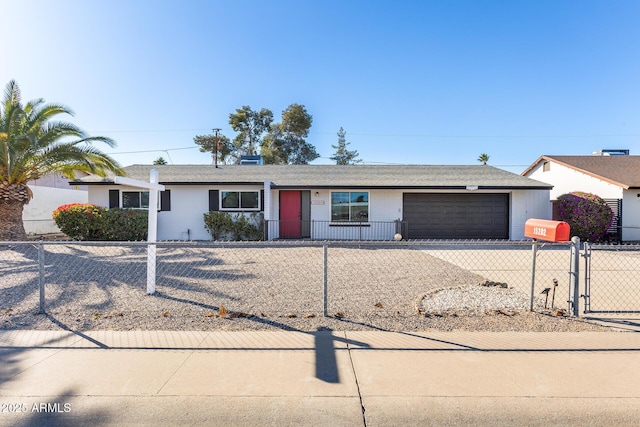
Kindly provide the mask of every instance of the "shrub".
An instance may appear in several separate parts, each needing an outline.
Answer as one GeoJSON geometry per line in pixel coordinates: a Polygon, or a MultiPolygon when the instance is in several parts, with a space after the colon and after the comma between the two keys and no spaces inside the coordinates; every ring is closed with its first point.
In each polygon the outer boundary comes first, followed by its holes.
{"type": "Polygon", "coordinates": [[[105,222],[105,240],[118,241],[140,241],[147,240],[148,234],[148,211],[136,209],[122,209],[117,208],[107,210],[106,214],[103,218],[105,222]]]}
{"type": "Polygon", "coordinates": [[[204,219],[205,227],[212,236],[214,240],[220,240],[224,238],[228,238],[232,240],[261,240],[263,236],[264,219],[262,214],[255,212],[248,215],[242,213],[232,214],[228,212],[211,211],[204,214],[204,219]]]}
{"type": "Polygon", "coordinates": [[[263,214],[255,212],[247,215],[241,213],[236,215],[233,219],[233,223],[231,232],[234,240],[263,240],[263,235],[264,223],[263,214]]]}
{"type": "Polygon", "coordinates": [[[245,231],[246,237],[249,240],[264,240],[264,214],[262,213],[255,212],[249,215],[249,223],[245,231]]]}
{"type": "Polygon", "coordinates": [[[111,210],[97,205],[76,203],[59,206],[53,213],[53,218],[60,230],[70,238],[74,240],[103,241],[107,240],[116,241],[146,240],[148,228],[148,214],[146,210],[116,209],[111,210]]]}
{"type": "Polygon", "coordinates": [[[76,240],[104,240],[104,222],[102,219],[106,211],[106,208],[90,204],[73,203],[60,206],[53,212],[53,218],[56,224],[61,231],[70,238],[76,240]]]}
{"type": "Polygon", "coordinates": [[[205,227],[212,236],[214,240],[219,240],[222,236],[230,231],[232,226],[233,221],[230,214],[225,212],[211,211],[204,214],[204,219],[205,227]]]}
{"type": "Polygon", "coordinates": [[[562,221],[566,221],[570,227],[571,236],[577,236],[584,241],[597,242],[602,240],[612,223],[614,216],[612,209],[606,203],[603,199],[596,195],[582,192],[572,192],[558,197],[558,219],[562,221]]]}

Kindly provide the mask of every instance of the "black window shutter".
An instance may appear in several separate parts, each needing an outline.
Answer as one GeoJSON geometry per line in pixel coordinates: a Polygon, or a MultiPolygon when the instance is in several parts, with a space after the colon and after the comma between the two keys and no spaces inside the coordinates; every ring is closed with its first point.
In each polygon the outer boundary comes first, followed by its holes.
{"type": "Polygon", "coordinates": [[[219,190],[209,190],[209,211],[219,211],[219,190]]]}
{"type": "Polygon", "coordinates": [[[264,190],[260,190],[260,208],[263,212],[265,208],[264,205],[264,190]]]}
{"type": "Polygon", "coordinates": [[[170,211],[171,209],[171,194],[170,190],[160,191],[160,211],[170,211]]]}
{"type": "Polygon", "coordinates": [[[118,208],[119,206],[119,190],[109,190],[109,208],[118,208]]]}

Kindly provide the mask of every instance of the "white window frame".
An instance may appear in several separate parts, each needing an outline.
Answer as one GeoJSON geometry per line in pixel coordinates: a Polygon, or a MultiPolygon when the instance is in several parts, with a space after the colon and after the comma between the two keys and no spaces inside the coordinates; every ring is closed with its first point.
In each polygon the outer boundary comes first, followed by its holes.
{"type": "Polygon", "coordinates": [[[120,205],[122,209],[148,209],[149,197],[149,191],[136,191],[122,190],[120,193],[121,196],[120,205]],[[139,207],[125,207],[124,205],[125,193],[137,193],[138,195],[138,199],[139,207]],[[147,194],[147,206],[143,205],[143,200],[142,196],[144,192],[145,193],[147,194]]]}
{"type": "Polygon", "coordinates": [[[337,224],[362,223],[369,222],[370,210],[370,192],[366,191],[331,191],[330,198],[330,210],[331,222],[337,224]],[[343,220],[337,220],[333,218],[333,193],[346,193],[349,195],[347,204],[349,215],[349,219],[343,220]],[[351,195],[353,193],[366,193],[366,207],[367,207],[366,211],[367,215],[366,218],[362,219],[351,218],[351,212],[352,208],[351,195]]]}
{"type": "Polygon", "coordinates": [[[260,190],[220,190],[219,205],[219,210],[222,211],[234,212],[253,211],[257,212],[261,210],[260,190]],[[238,193],[238,208],[229,208],[223,207],[225,193],[238,193]],[[242,193],[255,193],[257,198],[257,207],[246,207],[246,208],[242,206],[242,193]]]}

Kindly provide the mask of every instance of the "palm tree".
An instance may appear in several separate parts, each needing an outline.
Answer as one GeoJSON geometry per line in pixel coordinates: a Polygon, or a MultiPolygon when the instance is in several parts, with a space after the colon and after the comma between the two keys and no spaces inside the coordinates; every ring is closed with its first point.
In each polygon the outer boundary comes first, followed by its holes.
{"type": "Polygon", "coordinates": [[[484,153],[482,153],[478,158],[477,160],[485,165],[486,165],[489,160],[490,156],[488,154],[484,153]]]}
{"type": "Polygon", "coordinates": [[[23,207],[32,199],[32,192],[26,183],[52,172],[59,172],[70,178],[74,178],[77,171],[87,172],[103,176],[109,173],[123,174],[121,167],[116,161],[93,146],[92,142],[102,142],[113,148],[116,143],[108,137],[89,137],[80,129],[71,123],[51,120],[60,114],[74,115],[69,108],[59,104],[45,104],[43,99],[30,100],[26,105],[22,105],[20,90],[16,82],[12,80],[7,84],[0,110],[0,241],[17,240],[26,240],[26,235],[22,220],[23,207]]]}
{"type": "Polygon", "coordinates": [[[153,161],[153,165],[167,165],[167,161],[162,157],[158,157],[157,159],[153,161]]]}

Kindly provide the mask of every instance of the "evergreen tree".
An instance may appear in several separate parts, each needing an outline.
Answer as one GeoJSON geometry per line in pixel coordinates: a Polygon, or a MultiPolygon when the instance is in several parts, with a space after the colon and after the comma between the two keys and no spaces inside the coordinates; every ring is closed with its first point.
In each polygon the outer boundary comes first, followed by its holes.
{"type": "Polygon", "coordinates": [[[303,105],[295,104],[291,104],[282,113],[282,121],[271,126],[261,145],[261,154],[266,164],[307,164],[320,156],[313,145],[306,141],[312,122],[312,117],[303,105]]]}
{"type": "Polygon", "coordinates": [[[346,133],[342,127],[337,133],[338,139],[338,145],[332,145],[332,148],[336,149],[336,151],[330,159],[335,161],[337,165],[345,165],[361,163],[363,160],[358,159],[359,153],[355,150],[348,150],[347,147],[350,143],[345,140],[346,133]]]}
{"type": "Polygon", "coordinates": [[[238,163],[243,152],[236,150],[236,146],[232,144],[228,137],[220,134],[210,134],[208,135],[198,135],[194,137],[194,143],[200,146],[199,151],[202,152],[209,152],[212,156],[212,164],[216,162],[216,155],[217,157],[217,163],[225,164],[226,162],[238,163]]]}

